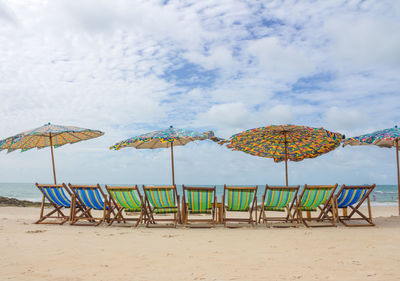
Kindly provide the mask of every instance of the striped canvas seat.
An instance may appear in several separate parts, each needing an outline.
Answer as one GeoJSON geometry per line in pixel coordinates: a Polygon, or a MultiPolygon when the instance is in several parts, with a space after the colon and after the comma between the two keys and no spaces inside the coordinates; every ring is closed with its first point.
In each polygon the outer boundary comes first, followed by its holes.
{"type": "Polygon", "coordinates": [[[48,200],[56,205],[61,206],[68,208],[72,207],[71,206],[71,199],[70,195],[65,193],[64,188],[62,185],[50,186],[42,185],[40,188],[46,196],[48,200]]]}
{"type": "Polygon", "coordinates": [[[292,202],[297,191],[297,189],[287,189],[283,188],[281,189],[268,189],[267,192],[266,200],[264,205],[264,209],[268,211],[282,211],[282,212],[286,211],[286,207],[292,202]]]}
{"type": "Polygon", "coordinates": [[[375,226],[372,220],[372,215],[370,201],[369,197],[370,193],[375,189],[375,185],[354,186],[349,186],[343,185],[335,197],[336,206],[333,207],[329,210],[336,213],[340,222],[341,222],[346,226],[375,226]],[[367,202],[367,208],[368,214],[365,214],[359,209],[366,200],[367,202]],[[344,215],[339,215],[339,207],[342,211],[344,215]],[[351,212],[348,214],[347,212],[349,208],[351,212]]]}
{"type": "Polygon", "coordinates": [[[174,191],[171,189],[158,188],[155,188],[151,189],[147,189],[146,188],[145,193],[149,202],[156,212],[163,213],[164,208],[166,213],[176,212],[177,210],[177,206],[174,197],[174,191]]]}
{"type": "Polygon", "coordinates": [[[255,191],[254,189],[228,189],[227,194],[227,205],[226,209],[229,211],[248,211],[250,207],[253,202],[255,191]]]}
{"type": "Polygon", "coordinates": [[[86,210],[84,214],[86,216],[74,216],[71,220],[71,224],[73,225],[77,223],[81,220],[87,221],[87,223],[81,223],[78,225],[92,225],[97,226],[104,222],[109,222],[111,213],[115,215],[115,206],[111,205],[110,204],[106,196],[102,190],[99,184],[95,185],[73,185],[69,184],[70,189],[73,191],[76,201],[85,206],[86,210]],[[96,217],[92,216],[92,210],[102,211],[103,214],[102,217],[96,217]]]}
{"type": "Polygon", "coordinates": [[[201,214],[201,213],[210,214],[212,210],[213,204],[214,194],[214,190],[206,189],[190,189],[186,191],[186,198],[188,206],[188,209],[190,213],[194,213],[201,214]]]}
{"type": "Polygon", "coordinates": [[[358,187],[355,187],[355,189],[346,189],[341,192],[338,197],[337,202],[337,206],[340,208],[344,208],[355,204],[358,202],[366,195],[369,190],[369,188],[364,188],[362,186],[358,187]]]}
{"type": "Polygon", "coordinates": [[[299,219],[301,220],[306,227],[324,227],[328,226],[335,227],[336,225],[336,211],[329,212],[335,204],[334,202],[333,196],[338,184],[332,185],[308,185],[306,184],[302,192],[299,197],[296,211],[299,219]],[[307,211],[307,216],[305,217],[302,212],[307,211]],[[311,212],[317,212],[313,218],[311,212]],[[315,222],[312,226],[309,222],[315,222]],[[324,222],[330,223],[325,225],[324,222]]]}
{"type": "Polygon", "coordinates": [[[192,227],[199,227],[201,223],[201,227],[210,227],[210,223],[213,227],[216,222],[216,187],[192,187],[183,185],[182,212],[183,223],[187,226],[192,227]],[[196,214],[207,214],[207,216],[196,216],[196,214]],[[189,214],[194,214],[194,216],[189,216],[189,214]]]}
{"type": "Polygon", "coordinates": [[[96,188],[89,188],[77,187],[75,190],[77,196],[83,204],[89,208],[97,210],[103,210],[105,207],[105,203],[98,189],[96,188]]]}
{"type": "Polygon", "coordinates": [[[149,213],[149,218],[146,223],[146,227],[167,227],[170,225],[164,224],[157,224],[157,222],[164,221],[164,222],[168,221],[174,223],[171,225],[175,228],[180,219],[179,201],[179,197],[177,194],[175,186],[143,186],[144,194],[145,192],[146,209],[149,213]],[[173,218],[168,218],[168,216],[163,218],[156,218],[154,215],[156,214],[173,214],[173,218]]]}
{"type": "Polygon", "coordinates": [[[137,186],[132,187],[122,186],[110,186],[106,185],[105,187],[110,196],[110,206],[115,206],[116,210],[116,214],[111,219],[111,213],[109,210],[109,225],[112,225],[115,221],[119,222],[127,223],[128,221],[132,221],[136,222],[134,225],[135,227],[144,220],[148,219],[147,218],[147,212],[145,211],[143,199],[137,186]],[[139,213],[138,216],[127,216],[123,215],[123,211],[128,212],[135,213],[139,213]]]}
{"type": "Polygon", "coordinates": [[[292,226],[297,227],[297,221],[294,217],[292,210],[297,199],[297,194],[300,186],[272,186],[266,185],[265,188],[264,194],[262,198],[262,208],[260,213],[259,222],[263,222],[266,226],[270,226],[285,227],[292,226]],[[267,211],[280,212],[286,212],[286,215],[272,216],[267,216],[267,211]],[[290,222],[290,225],[285,224],[290,222]],[[275,222],[281,222],[278,224],[275,222]]]}
{"type": "Polygon", "coordinates": [[[138,197],[136,193],[135,189],[127,189],[119,188],[121,189],[113,188],[112,189],[108,189],[110,194],[115,201],[128,212],[137,212],[141,211],[142,207],[141,201],[138,197]]]}
{"type": "MultiPolygon", "coordinates": [[[[229,186],[224,185],[224,192],[222,200],[222,218],[225,228],[228,222],[236,222],[238,223],[243,222],[248,223],[254,226],[254,223],[257,223],[257,186],[253,187],[229,186]],[[248,218],[232,217],[227,217],[227,212],[248,212],[248,218]],[[253,212],[255,213],[255,217],[253,217],[253,212]]],[[[235,225],[238,226],[238,224],[235,225]]],[[[229,226],[232,227],[232,225],[229,226]]]]}
{"type": "Polygon", "coordinates": [[[326,204],[327,201],[331,194],[332,190],[332,188],[319,188],[315,189],[306,189],[303,194],[301,201],[301,210],[306,211],[316,211],[319,205],[320,206],[326,204]]]}
{"type": "Polygon", "coordinates": [[[63,224],[69,220],[70,220],[72,213],[81,212],[83,208],[79,205],[75,204],[75,207],[72,203],[72,193],[65,184],[60,185],[54,184],[40,184],[36,183],[37,188],[42,192],[43,196],[39,220],[35,223],[42,224],[63,224]],[[50,204],[53,208],[49,211],[44,214],[45,210],[45,202],[46,198],[50,204]],[[69,208],[69,214],[67,215],[63,213],[65,208],[69,208]],[[71,208],[72,205],[75,208],[71,208]]]}

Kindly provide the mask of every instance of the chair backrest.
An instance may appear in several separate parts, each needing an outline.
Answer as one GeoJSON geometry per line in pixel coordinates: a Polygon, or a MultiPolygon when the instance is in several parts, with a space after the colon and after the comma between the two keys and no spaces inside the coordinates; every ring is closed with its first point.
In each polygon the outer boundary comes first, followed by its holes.
{"type": "Polygon", "coordinates": [[[216,187],[189,187],[183,185],[183,194],[184,200],[188,205],[188,210],[192,213],[209,213],[212,208],[215,201],[216,187]]]}
{"type": "Polygon", "coordinates": [[[157,209],[170,208],[177,208],[177,198],[176,187],[174,186],[143,186],[143,191],[144,189],[146,199],[151,206],[157,209]]]}
{"type": "Polygon", "coordinates": [[[355,204],[363,200],[368,197],[375,187],[375,183],[374,185],[354,186],[347,186],[343,185],[339,191],[336,196],[337,198],[337,205],[339,208],[343,208],[354,205],[355,204]]]}
{"type": "Polygon", "coordinates": [[[224,185],[224,200],[227,201],[222,203],[226,204],[226,209],[229,211],[248,211],[251,205],[253,204],[255,196],[257,192],[257,186],[253,187],[248,187],[228,186],[224,185]]]}
{"type": "Polygon", "coordinates": [[[301,186],[270,186],[266,185],[264,195],[265,201],[264,206],[272,210],[281,211],[285,210],[285,207],[293,203],[297,196],[298,191],[301,186]]]}
{"type": "Polygon", "coordinates": [[[39,184],[37,183],[35,184],[38,188],[50,202],[58,206],[61,206],[69,208],[71,205],[71,200],[72,194],[65,184],[60,185],[50,184],[39,184]]]}
{"type": "Polygon", "coordinates": [[[332,197],[334,192],[337,187],[337,183],[336,185],[305,185],[299,200],[300,200],[300,205],[303,210],[308,210],[312,211],[316,210],[318,206],[322,205],[326,205],[326,204],[332,197]]]}
{"type": "Polygon", "coordinates": [[[105,207],[105,202],[107,201],[107,197],[106,196],[103,192],[100,186],[101,185],[73,185],[69,184],[69,186],[74,193],[77,198],[80,202],[82,204],[89,208],[91,208],[97,210],[103,210],[105,207]]]}
{"type": "Polygon", "coordinates": [[[127,211],[140,211],[142,206],[142,198],[137,186],[133,187],[112,186],[108,186],[106,185],[105,187],[109,194],[112,199],[116,201],[116,203],[126,210],[127,211]]]}

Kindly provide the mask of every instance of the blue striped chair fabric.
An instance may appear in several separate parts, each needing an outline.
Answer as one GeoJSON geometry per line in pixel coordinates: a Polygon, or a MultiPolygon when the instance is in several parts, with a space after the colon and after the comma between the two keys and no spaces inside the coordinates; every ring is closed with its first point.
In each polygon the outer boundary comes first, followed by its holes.
{"type": "Polygon", "coordinates": [[[105,205],[104,200],[98,189],[96,188],[76,187],[75,190],[77,195],[84,205],[90,208],[97,210],[103,210],[105,205]]]}
{"type": "Polygon", "coordinates": [[[368,192],[369,188],[357,187],[349,189],[344,189],[339,195],[337,200],[338,204],[337,202],[339,208],[344,208],[355,204],[361,200],[365,195],[368,192]]]}
{"type": "Polygon", "coordinates": [[[71,201],[70,196],[66,194],[63,187],[47,186],[40,186],[39,188],[41,189],[46,196],[48,200],[50,200],[53,204],[64,207],[69,208],[71,207],[71,201]]]}

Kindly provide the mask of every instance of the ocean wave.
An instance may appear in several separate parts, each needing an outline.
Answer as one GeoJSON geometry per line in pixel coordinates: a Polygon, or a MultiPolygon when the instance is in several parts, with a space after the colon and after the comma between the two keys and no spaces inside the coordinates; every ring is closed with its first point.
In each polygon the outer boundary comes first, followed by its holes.
{"type": "Polygon", "coordinates": [[[397,194],[397,192],[387,191],[374,190],[373,193],[380,194],[397,194]]]}

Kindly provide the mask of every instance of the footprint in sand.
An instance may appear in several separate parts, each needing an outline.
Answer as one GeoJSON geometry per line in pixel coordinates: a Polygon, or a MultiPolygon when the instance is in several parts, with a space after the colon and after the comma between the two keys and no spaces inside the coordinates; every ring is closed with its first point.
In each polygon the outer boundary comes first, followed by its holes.
{"type": "Polygon", "coordinates": [[[173,238],[177,236],[178,235],[170,234],[165,234],[167,235],[163,235],[162,237],[167,238],[173,238]]]}
{"type": "Polygon", "coordinates": [[[38,233],[42,233],[47,231],[45,230],[27,230],[29,231],[25,231],[25,233],[31,234],[38,233]]]}

